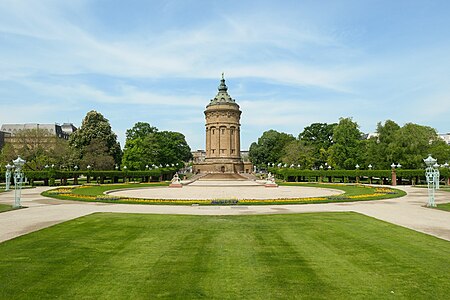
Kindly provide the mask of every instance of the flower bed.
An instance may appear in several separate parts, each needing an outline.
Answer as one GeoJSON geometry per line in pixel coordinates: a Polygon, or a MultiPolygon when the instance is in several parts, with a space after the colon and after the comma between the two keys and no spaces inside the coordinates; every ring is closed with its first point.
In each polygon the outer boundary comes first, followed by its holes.
{"type": "MultiPolygon", "coordinates": [[[[343,190],[344,194],[326,197],[292,198],[270,199],[240,199],[236,198],[228,199],[150,199],[124,197],[107,194],[103,194],[107,191],[120,188],[126,188],[126,185],[113,185],[109,190],[109,185],[105,185],[100,188],[95,188],[99,185],[85,185],[77,187],[65,187],[47,191],[42,195],[61,199],[85,201],[95,201],[99,202],[147,204],[190,205],[194,204],[203,205],[239,205],[294,204],[334,202],[373,200],[396,197],[404,195],[404,192],[384,187],[372,187],[360,185],[334,185],[331,187],[343,190]],[[83,189],[83,193],[79,192],[75,192],[79,189],[83,189]],[[86,190],[89,188],[93,190],[86,190]]],[[[330,185],[314,185],[317,187],[323,187],[330,188],[330,185]]]]}

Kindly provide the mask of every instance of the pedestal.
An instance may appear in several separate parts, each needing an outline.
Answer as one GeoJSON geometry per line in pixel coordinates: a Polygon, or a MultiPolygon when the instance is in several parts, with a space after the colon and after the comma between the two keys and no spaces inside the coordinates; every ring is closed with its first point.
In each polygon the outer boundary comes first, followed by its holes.
{"type": "Polygon", "coordinates": [[[169,188],[181,188],[184,186],[180,183],[171,183],[169,186],[169,188]]]}
{"type": "Polygon", "coordinates": [[[391,183],[392,181],[391,185],[393,186],[396,186],[397,184],[397,178],[395,169],[393,169],[392,172],[392,176],[391,183]]]}
{"type": "Polygon", "coordinates": [[[276,188],[279,186],[275,183],[266,183],[265,186],[267,188],[276,188]]]}

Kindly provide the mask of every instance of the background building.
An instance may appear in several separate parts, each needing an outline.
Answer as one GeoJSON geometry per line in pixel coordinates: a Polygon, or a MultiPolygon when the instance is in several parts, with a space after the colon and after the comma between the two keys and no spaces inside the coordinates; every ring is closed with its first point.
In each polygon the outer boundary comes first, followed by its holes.
{"type": "Polygon", "coordinates": [[[447,134],[439,134],[439,137],[445,141],[449,146],[450,144],[450,133],[445,133],[447,134]]]}
{"type": "Polygon", "coordinates": [[[0,132],[0,145],[2,146],[7,143],[11,143],[15,148],[19,148],[25,145],[34,145],[32,146],[40,145],[44,146],[48,145],[51,146],[55,139],[59,139],[68,140],[70,135],[78,129],[71,123],[65,123],[62,125],[54,124],[25,123],[27,124],[2,124],[0,132]]]}

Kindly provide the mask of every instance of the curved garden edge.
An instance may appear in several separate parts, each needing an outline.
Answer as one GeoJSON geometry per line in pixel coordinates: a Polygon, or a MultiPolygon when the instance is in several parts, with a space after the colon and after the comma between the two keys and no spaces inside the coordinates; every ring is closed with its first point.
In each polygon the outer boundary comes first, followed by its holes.
{"type": "Polygon", "coordinates": [[[405,191],[388,187],[384,187],[355,184],[352,185],[312,183],[280,183],[284,185],[306,186],[318,188],[330,188],[344,191],[344,193],[337,196],[306,198],[282,199],[260,200],[246,200],[228,199],[206,200],[161,199],[152,199],[130,198],[106,195],[103,193],[113,190],[132,188],[132,189],[153,187],[160,186],[167,186],[169,183],[160,183],[158,184],[131,184],[83,186],[73,187],[61,187],[43,192],[42,196],[63,200],[70,200],[88,202],[113,203],[122,204],[140,204],[163,205],[271,205],[302,204],[333,203],[363,201],[380,200],[402,197],[406,195],[405,191]]]}

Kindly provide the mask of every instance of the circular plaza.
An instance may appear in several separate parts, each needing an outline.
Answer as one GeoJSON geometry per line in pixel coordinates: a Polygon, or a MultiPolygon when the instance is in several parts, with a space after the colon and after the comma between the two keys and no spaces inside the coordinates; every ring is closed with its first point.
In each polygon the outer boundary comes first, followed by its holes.
{"type": "Polygon", "coordinates": [[[292,186],[267,187],[259,184],[244,184],[241,182],[229,183],[231,182],[208,182],[208,184],[200,185],[188,185],[181,188],[159,187],[127,189],[116,191],[111,191],[107,194],[123,197],[150,199],[172,200],[176,199],[183,200],[203,200],[226,199],[235,199],[239,200],[252,199],[260,200],[279,199],[292,199],[320,197],[327,197],[342,194],[343,191],[334,189],[292,186]]]}

